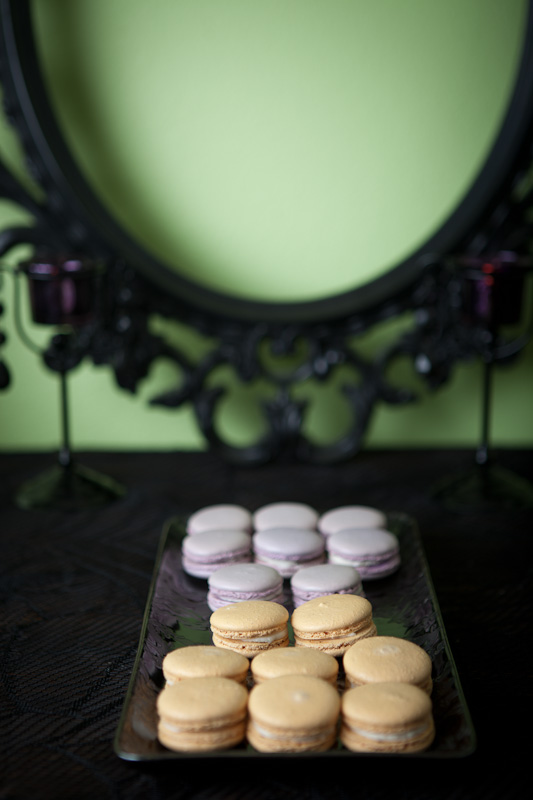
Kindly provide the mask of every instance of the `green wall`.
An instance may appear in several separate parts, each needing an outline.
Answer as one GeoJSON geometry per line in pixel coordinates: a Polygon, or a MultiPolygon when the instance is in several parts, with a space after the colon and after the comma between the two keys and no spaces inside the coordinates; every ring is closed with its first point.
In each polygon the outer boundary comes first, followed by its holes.
{"type": "MultiPolygon", "coordinates": [[[[123,0],[51,0],[33,3],[39,46],[48,88],[64,133],[89,182],[124,225],[171,268],[204,285],[254,299],[307,300],[352,289],[385,272],[435,231],[468,188],[495,138],[513,84],[525,17],[524,0],[455,0],[442,4],[422,0],[366,2],[311,0],[247,3],[241,0],[191,2],[123,0]]],[[[150,397],[180,378],[167,363],[157,364],[134,396],[117,389],[110,370],[84,363],[70,377],[75,448],[203,448],[191,409],[167,410],[147,406],[150,397]]],[[[473,445],[480,428],[481,366],[474,363],[455,367],[450,383],[435,393],[428,392],[406,364],[396,367],[393,378],[413,386],[421,397],[415,406],[378,408],[366,441],[368,447],[473,445]]],[[[12,387],[0,394],[0,448],[56,448],[59,436],[58,381],[22,343],[13,329],[12,278],[5,276],[2,293],[6,310],[0,325],[9,335],[3,354],[13,373],[12,387]]],[[[530,446],[533,442],[533,347],[529,345],[515,364],[495,371],[492,433],[498,446],[530,446]]],[[[329,386],[299,386],[296,395],[311,402],[306,431],[321,443],[341,435],[349,415],[336,389],[346,376],[337,375],[329,386]]],[[[248,443],[260,424],[257,405],[263,386],[239,388],[225,371],[212,379],[232,388],[220,422],[233,443],[248,443]]],[[[39,194],[26,174],[16,139],[4,120],[0,129],[0,155],[31,191],[39,194]]],[[[213,344],[183,326],[153,321],[155,327],[198,358],[213,344]]],[[[0,226],[26,221],[24,213],[4,201],[0,205],[0,226]]],[[[385,341],[389,328],[369,336],[362,346],[368,354],[385,341]]],[[[25,308],[27,328],[34,340],[44,344],[51,332],[31,325],[25,308]]],[[[22,248],[8,256],[11,264],[27,254],[22,248]]]]}

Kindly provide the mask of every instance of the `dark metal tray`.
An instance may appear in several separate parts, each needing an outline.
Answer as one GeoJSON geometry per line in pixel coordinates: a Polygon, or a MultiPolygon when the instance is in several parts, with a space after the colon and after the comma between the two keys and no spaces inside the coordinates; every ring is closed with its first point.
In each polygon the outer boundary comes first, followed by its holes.
{"type": "MultiPolygon", "coordinates": [[[[174,759],[283,758],[368,758],[371,754],[356,754],[349,751],[339,742],[336,747],[323,753],[301,754],[277,754],[259,753],[246,743],[227,751],[207,753],[179,753],[167,750],[157,740],[156,698],[164,683],[161,666],[165,653],[177,647],[195,644],[211,644],[209,625],[210,611],[206,601],[207,582],[187,575],[181,568],[181,542],[185,534],[184,519],[168,520],[163,529],[146,607],[137,655],[114,742],[115,753],[123,759],[137,761],[154,761],[174,759]]],[[[389,513],[388,526],[399,538],[403,564],[395,574],[384,579],[364,582],[365,593],[372,605],[378,634],[404,637],[423,647],[432,659],[434,684],[432,696],[436,731],[434,743],[427,751],[398,758],[458,758],[472,753],[475,748],[475,735],[446,635],[416,523],[412,518],[400,513],[389,513]]],[[[292,612],[290,586],[286,580],[284,605],[292,612]]],[[[387,754],[379,754],[378,758],[392,758],[387,754]]]]}

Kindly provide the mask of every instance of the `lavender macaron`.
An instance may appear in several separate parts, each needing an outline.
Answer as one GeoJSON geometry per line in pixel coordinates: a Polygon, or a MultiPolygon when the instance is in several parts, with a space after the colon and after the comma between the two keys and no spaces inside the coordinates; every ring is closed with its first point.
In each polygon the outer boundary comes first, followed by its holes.
{"type": "Polygon", "coordinates": [[[265,565],[253,563],[224,566],[212,573],[208,580],[207,604],[212,611],[224,606],[243,601],[254,600],[266,600],[283,604],[283,578],[275,569],[265,565]]]}
{"type": "Polygon", "coordinates": [[[326,559],[324,538],[317,531],[289,528],[275,528],[256,532],[252,538],[254,557],[255,562],[273,567],[284,577],[288,578],[303,567],[324,563],[326,559]]]}
{"type": "Polygon", "coordinates": [[[237,530],[215,530],[185,536],[182,542],[182,566],[184,571],[190,575],[201,578],[207,578],[216,570],[227,564],[252,562],[252,542],[250,534],[237,530]]]}
{"type": "Polygon", "coordinates": [[[350,594],[364,596],[362,581],[358,572],[353,566],[336,564],[322,564],[301,569],[294,574],[290,580],[294,606],[296,607],[316,597],[334,594],[350,594]]]}
{"type": "Polygon", "coordinates": [[[187,534],[192,535],[214,530],[237,530],[251,533],[252,529],[252,515],[249,510],[239,505],[233,504],[218,504],[204,507],[196,511],[190,515],[187,521],[187,534]]]}
{"type": "Polygon", "coordinates": [[[274,502],[265,505],[257,509],[253,515],[253,527],[255,531],[260,531],[275,528],[292,528],[316,530],[318,520],[319,516],[317,511],[309,505],[298,502],[274,502]]]}
{"type": "Polygon", "coordinates": [[[323,535],[327,537],[342,530],[356,528],[368,529],[369,528],[385,528],[387,521],[385,513],[378,509],[372,507],[360,505],[347,505],[331,509],[320,516],[317,525],[318,529],[323,535]]]}
{"type": "Polygon", "coordinates": [[[326,545],[329,563],[353,566],[359,573],[363,581],[385,577],[395,572],[400,566],[400,551],[398,538],[391,532],[384,529],[347,529],[331,535],[327,538],[326,545]]]}

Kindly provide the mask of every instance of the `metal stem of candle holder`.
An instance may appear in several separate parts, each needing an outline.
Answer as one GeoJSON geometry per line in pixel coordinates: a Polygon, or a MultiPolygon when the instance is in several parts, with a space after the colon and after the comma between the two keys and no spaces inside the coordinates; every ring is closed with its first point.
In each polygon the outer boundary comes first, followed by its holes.
{"type": "Polygon", "coordinates": [[[14,303],[15,325],[22,342],[43,358],[46,365],[60,376],[60,415],[61,441],[56,464],[20,486],[15,496],[15,504],[22,509],[42,508],[68,510],[76,510],[105,505],[125,495],[125,488],[112,478],[77,462],[72,454],[70,438],[70,407],[67,382],[68,375],[86,356],[90,322],[94,314],[97,265],[79,258],[36,259],[20,264],[14,275],[15,296],[14,303]],[[43,350],[35,344],[25,332],[22,319],[19,280],[22,273],[28,278],[33,321],[41,324],[62,326],[62,331],[53,336],[48,348],[43,350]]]}
{"type": "Polygon", "coordinates": [[[480,340],[483,366],[483,375],[481,391],[481,433],[472,467],[465,472],[446,477],[435,486],[432,492],[433,496],[449,509],[458,511],[485,508],[527,509],[533,507],[533,485],[522,477],[500,465],[493,459],[490,448],[490,430],[493,372],[495,363],[512,359],[524,346],[526,337],[522,336],[507,344],[502,344],[498,336],[499,325],[514,324],[520,322],[526,274],[533,269],[530,259],[520,258],[514,253],[502,252],[491,258],[459,258],[452,265],[462,283],[465,296],[465,318],[463,322],[471,331],[476,330],[480,340]]]}

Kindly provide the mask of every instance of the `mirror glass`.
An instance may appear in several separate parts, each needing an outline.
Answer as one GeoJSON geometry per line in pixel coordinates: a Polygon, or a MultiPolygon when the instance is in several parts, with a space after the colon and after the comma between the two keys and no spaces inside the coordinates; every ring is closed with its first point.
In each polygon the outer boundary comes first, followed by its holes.
{"type": "Polygon", "coordinates": [[[526,0],[447,0],[441,3],[424,0],[204,0],[49,0],[31,5],[44,78],[60,127],[87,181],[123,228],[166,266],[204,287],[241,298],[271,302],[310,301],[350,291],[383,275],[412,254],[436,232],[466,194],[489,153],[506,112],[521,55],[527,8],[526,0]]]}

